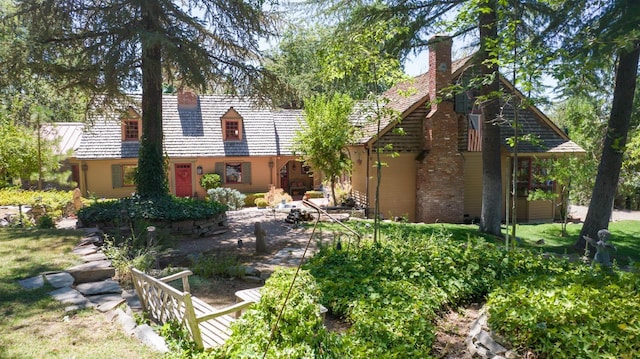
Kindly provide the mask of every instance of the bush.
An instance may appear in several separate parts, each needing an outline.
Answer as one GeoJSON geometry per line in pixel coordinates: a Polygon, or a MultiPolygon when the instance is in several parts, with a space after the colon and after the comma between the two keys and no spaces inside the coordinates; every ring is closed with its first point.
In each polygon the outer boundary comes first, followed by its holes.
{"type": "Polygon", "coordinates": [[[217,188],[219,188],[222,184],[222,179],[220,175],[215,173],[210,173],[203,175],[200,179],[200,185],[206,190],[217,188]]]}
{"type": "Polygon", "coordinates": [[[640,276],[631,273],[603,270],[593,270],[587,267],[580,267],[559,275],[541,275],[533,277],[516,277],[490,294],[488,303],[490,316],[489,321],[490,327],[502,334],[516,347],[527,347],[537,353],[539,357],[550,358],[630,358],[629,353],[639,353],[640,314],[640,276]]]}
{"type": "Polygon", "coordinates": [[[137,196],[133,196],[116,200],[111,200],[93,203],[80,209],[78,213],[78,217],[84,225],[99,223],[116,223],[120,220],[121,214],[125,211],[130,221],[147,220],[145,221],[162,220],[175,221],[205,219],[211,218],[225,212],[227,207],[217,202],[211,201],[205,201],[189,198],[184,198],[169,196],[164,196],[149,198],[144,198],[137,196]]]}
{"type": "Polygon", "coordinates": [[[336,315],[346,319],[353,324],[348,335],[354,346],[351,350],[352,358],[394,357],[421,358],[431,351],[435,337],[434,321],[443,308],[457,306],[464,302],[483,297],[504,280],[517,274],[536,275],[546,273],[561,273],[570,266],[566,261],[546,260],[539,256],[523,250],[508,251],[481,238],[470,238],[465,241],[456,240],[451,234],[444,231],[433,232],[423,225],[390,224],[382,229],[388,239],[374,244],[369,242],[354,250],[337,250],[331,247],[324,248],[308,262],[307,267],[320,286],[323,296],[321,301],[336,315]]]}
{"type": "Polygon", "coordinates": [[[223,347],[214,352],[214,358],[254,358],[263,357],[270,337],[272,341],[266,354],[266,358],[349,358],[348,353],[343,351],[344,346],[339,336],[328,331],[324,325],[319,312],[319,289],[312,276],[307,271],[300,271],[273,336],[271,330],[275,325],[294,276],[295,269],[278,269],[266,282],[264,287],[261,291],[261,300],[245,313],[232,328],[232,334],[223,347]]]}
{"type": "Polygon", "coordinates": [[[59,218],[66,214],[64,209],[72,203],[73,195],[73,191],[59,191],[55,190],[41,191],[23,190],[16,187],[10,187],[6,188],[0,189],[0,205],[26,205],[32,207],[36,205],[43,205],[47,214],[53,219],[59,218]]]}
{"type": "Polygon", "coordinates": [[[153,267],[158,253],[158,247],[150,247],[142,246],[138,244],[135,236],[120,242],[113,238],[109,238],[105,239],[102,250],[106,257],[110,259],[113,266],[116,272],[116,277],[121,283],[132,284],[130,269],[132,266],[142,271],[147,271],[153,267]]]}
{"type": "Polygon", "coordinates": [[[268,203],[266,199],[262,198],[256,198],[255,201],[255,205],[259,208],[266,208],[268,205],[268,203]]]}
{"type": "Polygon", "coordinates": [[[256,204],[255,200],[259,198],[263,198],[265,197],[265,193],[263,192],[259,192],[261,193],[251,193],[245,194],[246,196],[245,201],[245,205],[246,207],[250,207],[256,204]]]}
{"type": "Polygon", "coordinates": [[[288,194],[281,188],[275,188],[273,185],[270,190],[264,197],[265,199],[271,207],[275,207],[283,201],[286,203],[290,202],[294,199],[288,194]]]}
{"type": "Polygon", "coordinates": [[[219,276],[230,277],[242,277],[244,273],[244,268],[240,263],[238,256],[232,253],[228,253],[220,252],[222,253],[210,254],[203,254],[192,260],[192,263],[190,267],[194,274],[198,275],[205,278],[211,278],[219,276]]]}
{"type": "Polygon", "coordinates": [[[304,197],[309,198],[324,198],[324,193],[321,191],[306,191],[304,197]]]}
{"type": "Polygon", "coordinates": [[[38,219],[36,224],[38,228],[43,229],[51,229],[55,228],[55,223],[52,218],[48,214],[47,216],[46,214],[39,218],[38,219]]]}
{"type": "Polygon", "coordinates": [[[223,187],[208,190],[207,193],[209,197],[212,201],[220,203],[227,206],[231,210],[236,210],[242,208],[245,202],[245,195],[234,189],[223,187]]]}

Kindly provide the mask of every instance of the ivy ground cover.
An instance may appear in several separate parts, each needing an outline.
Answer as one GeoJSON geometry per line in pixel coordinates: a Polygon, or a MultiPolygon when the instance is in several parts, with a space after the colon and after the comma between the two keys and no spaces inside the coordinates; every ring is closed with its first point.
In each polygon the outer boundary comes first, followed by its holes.
{"type": "Polygon", "coordinates": [[[565,358],[588,357],[576,353],[596,353],[602,357],[625,357],[616,344],[627,353],[640,352],[639,325],[640,282],[637,274],[613,270],[603,272],[559,259],[549,259],[525,249],[506,251],[501,245],[469,236],[461,239],[447,231],[434,232],[426,227],[399,224],[386,228],[386,239],[376,244],[364,243],[358,248],[347,250],[324,249],[309,262],[308,269],[319,284],[323,302],[334,312],[353,323],[348,335],[353,357],[386,357],[421,358],[428,357],[435,337],[433,321],[445,307],[456,307],[468,301],[490,297],[489,310],[492,325],[519,349],[530,349],[543,358],[565,358]],[[527,340],[537,337],[543,324],[547,329],[543,341],[527,340]],[[571,348],[588,342],[595,342],[583,352],[571,348]],[[595,313],[608,312],[605,324],[596,324],[603,318],[595,313]],[[529,306],[524,304],[529,300],[536,303],[529,306]],[[524,331],[513,331],[518,326],[524,331]],[[533,300],[532,292],[538,293],[533,300]],[[608,308],[613,304],[616,310],[608,308]]]}

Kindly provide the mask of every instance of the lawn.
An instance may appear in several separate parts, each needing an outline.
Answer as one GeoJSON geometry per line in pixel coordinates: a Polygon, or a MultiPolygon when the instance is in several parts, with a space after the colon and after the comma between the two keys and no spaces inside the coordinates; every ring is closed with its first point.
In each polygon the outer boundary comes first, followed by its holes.
{"type": "MultiPolygon", "coordinates": [[[[561,237],[561,224],[557,223],[550,223],[548,224],[534,224],[518,225],[516,231],[517,237],[522,239],[522,245],[526,247],[536,248],[540,248],[544,251],[563,254],[564,253],[575,253],[583,255],[585,250],[576,250],[573,246],[577,239],[583,224],[567,224],[567,237],[561,237]],[[540,245],[535,243],[541,239],[544,240],[544,244],[540,245]]],[[[637,263],[640,262],[640,221],[635,221],[628,220],[624,221],[612,222],[608,226],[611,233],[609,242],[613,244],[617,247],[617,251],[612,254],[612,259],[615,259],[620,264],[625,265],[632,261],[637,263]]],[[[594,251],[592,247],[591,254],[593,255],[594,251]]]]}
{"type": "MultiPolygon", "coordinates": [[[[517,224],[516,235],[519,240],[515,242],[516,246],[561,254],[575,254],[584,255],[584,250],[577,250],[574,246],[583,224],[567,224],[567,237],[561,237],[561,223],[546,223],[544,224],[517,224]],[[538,244],[541,239],[545,240],[543,244],[538,244]]],[[[627,221],[610,222],[609,228],[611,235],[609,242],[617,246],[617,251],[612,254],[612,258],[622,265],[627,265],[630,261],[640,263],[640,221],[625,220],[627,221]]],[[[444,230],[455,238],[463,240],[469,236],[481,237],[490,242],[504,244],[504,239],[480,233],[477,225],[443,224],[407,224],[408,228],[402,230],[409,234],[432,234],[444,230]]],[[[380,225],[382,229],[382,237],[393,237],[398,230],[395,223],[384,222],[380,225]]],[[[323,224],[322,230],[347,233],[336,224],[323,224]]],[[[355,224],[357,230],[370,236],[371,228],[367,226],[355,224]]],[[[503,225],[502,230],[506,234],[506,229],[503,225]]],[[[595,252],[592,247],[591,256],[595,252]]],[[[513,239],[510,245],[514,245],[513,239]]]]}
{"type": "Polygon", "coordinates": [[[74,314],[65,314],[64,309],[65,305],[53,300],[47,293],[54,289],[47,284],[44,288],[28,291],[23,289],[18,285],[17,280],[37,275],[45,271],[58,271],[78,263],[78,258],[70,252],[81,236],[81,232],[74,231],[23,229],[0,229],[0,256],[3,262],[0,268],[0,312],[3,318],[0,322],[0,358],[68,358],[72,357],[85,358],[157,358],[161,356],[151,351],[135,339],[126,335],[117,323],[110,322],[105,315],[93,310],[87,310],[74,314]]]}

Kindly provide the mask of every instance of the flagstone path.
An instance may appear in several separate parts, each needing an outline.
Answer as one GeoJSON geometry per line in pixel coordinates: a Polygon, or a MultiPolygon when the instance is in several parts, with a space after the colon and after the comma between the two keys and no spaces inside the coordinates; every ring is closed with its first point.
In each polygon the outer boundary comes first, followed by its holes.
{"type": "Polygon", "coordinates": [[[87,308],[93,308],[103,313],[112,321],[117,321],[127,333],[136,337],[143,343],[160,352],[169,352],[164,339],[156,333],[147,325],[137,325],[133,317],[134,311],[141,311],[142,307],[135,290],[123,290],[117,281],[112,280],[115,270],[111,263],[101,251],[99,246],[102,241],[102,235],[94,229],[88,229],[87,234],[73,250],[74,253],[80,256],[84,263],[78,265],[61,272],[48,272],[32,277],[17,281],[26,290],[31,290],[43,287],[46,281],[55,289],[48,293],[55,299],[67,305],[64,312],[73,312],[87,308]]]}

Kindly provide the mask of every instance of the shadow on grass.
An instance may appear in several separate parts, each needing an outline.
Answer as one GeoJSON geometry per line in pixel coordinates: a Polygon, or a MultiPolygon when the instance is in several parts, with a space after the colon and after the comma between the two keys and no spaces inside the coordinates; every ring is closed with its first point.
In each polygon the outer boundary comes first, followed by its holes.
{"type": "MultiPolygon", "coordinates": [[[[521,240],[520,245],[526,248],[537,248],[543,251],[561,254],[573,254],[584,255],[585,250],[574,247],[582,228],[582,224],[571,224],[567,225],[567,236],[562,237],[561,224],[557,223],[548,223],[546,224],[522,224],[517,226],[516,234],[521,240]]],[[[618,221],[620,222],[610,222],[609,227],[611,234],[610,242],[617,247],[617,251],[611,253],[613,259],[624,265],[632,261],[636,262],[640,261],[640,221],[618,221]]],[[[590,252],[592,256],[595,252],[595,249],[591,248],[590,252]]]]}

